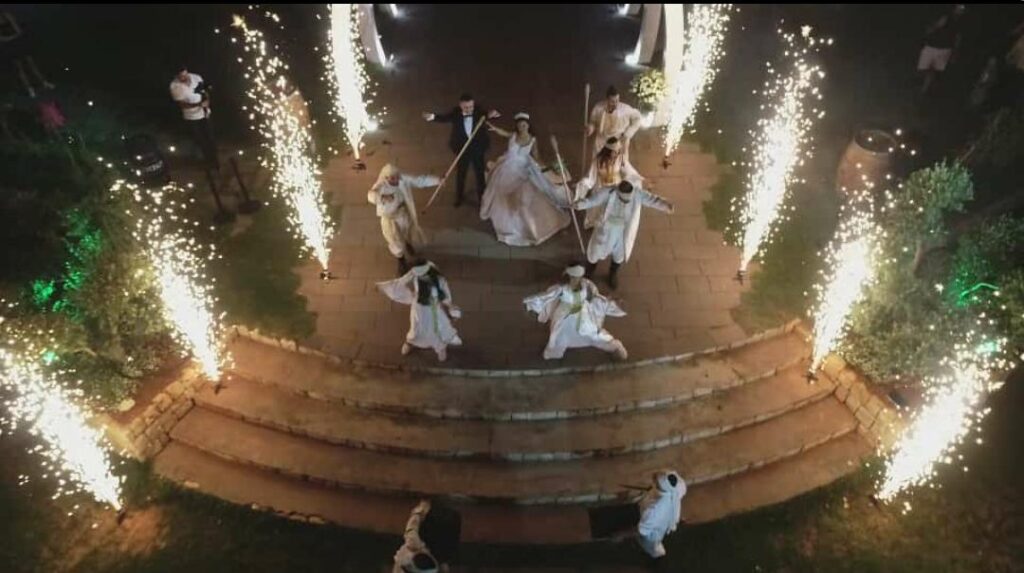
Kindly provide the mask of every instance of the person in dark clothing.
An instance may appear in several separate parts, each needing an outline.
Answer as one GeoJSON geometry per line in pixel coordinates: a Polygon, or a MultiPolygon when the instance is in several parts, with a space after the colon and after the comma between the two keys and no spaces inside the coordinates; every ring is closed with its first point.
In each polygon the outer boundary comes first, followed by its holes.
{"type": "Polygon", "coordinates": [[[917,67],[919,72],[922,76],[921,95],[927,94],[932,88],[939,74],[944,72],[960,44],[963,24],[963,16],[966,10],[965,5],[958,4],[953,7],[951,12],[941,17],[927,30],[924,45],[920,53],[917,67]]]}
{"type": "MultiPolygon", "coordinates": [[[[497,110],[488,111],[476,107],[472,94],[464,93],[459,99],[458,106],[447,112],[431,113],[426,111],[422,115],[426,121],[451,124],[451,132],[449,138],[449,147],[457,156],[472,135],[476,127],[483,118],[493,119],[501,116],[497,110]]],[[[482,198],[485,187],[485,158],[489,145],[488,131],[482,129],[477,131],[457,165],[456,194],[455,207],[459,206],[463,203],[465,183],[468,170],[471,166],[474,172],[478,197],[482,198]]]]}

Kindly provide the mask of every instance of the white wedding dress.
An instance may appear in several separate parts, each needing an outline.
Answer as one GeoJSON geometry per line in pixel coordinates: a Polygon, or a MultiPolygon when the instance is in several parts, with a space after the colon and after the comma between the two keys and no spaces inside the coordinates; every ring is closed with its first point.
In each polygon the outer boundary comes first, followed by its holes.
{"type": "Polygon", "coordinates": [[[512,246],[532,246],[540,244],[571,224],[569,213],[558,206],[568,204],[564,197],[559,202],[558,193],[565,193],[545,176],[540,167],[530,154],[536,142],[534,137],[525,145],[518,144],[514,135],[509,140],[508,150],[498,161],[490,175],[481,205],[480,215],[483,220],[491,220],[498,240],[512,246]]]}

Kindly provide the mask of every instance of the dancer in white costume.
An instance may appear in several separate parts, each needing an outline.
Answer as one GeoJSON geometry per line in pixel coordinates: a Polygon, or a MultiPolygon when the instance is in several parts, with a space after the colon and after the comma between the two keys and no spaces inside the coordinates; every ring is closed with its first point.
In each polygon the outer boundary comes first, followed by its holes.
{"type": "Polygon", "coordinates": [[[647,491],[638,503],[641,515],[637,528],[637,538],[642,549],[652,557],[657,558],[663,557],[666,553],[663,543],[664,538],[670,533],[674,532],[682,519],[681,512],[681,502],[687,491],[687,487],[681,476],[676,471],[666,470],[655,473],[653,477],[653,487],[647,491]]]}
{"type": "Polygon", "coordinates": [[[437,176],[413,176],[402,174],[392,163],[383,167],[376,182],[367,193],[367,200],[376,206],[376,213],[380,220],[382,233],[392,255],[398,259],[398,275],[404,274],[408,269],[407,257],[415,256],[417,247],[422,246],[426,241],[425,236],[419,224],[412,188],[434,186],[441,181],[437,176]]]}
{"type": "Polygon", "coordinates": [[[558,206],[567,203],[563,193],[561,202],[557,198],[560,190],[545,176],[540,166],[536,140],[530,130],[529,114],[520,113],[515,115],[516,131],[512,133],[488,124],[491,130],[508,139],[508,151],[500,158],[490,174],[481,205],[480,216],[482,220],[491,220],[498,240],[512,246],[533,246],[542,243],[569,225],[571,221],[569,213],[558,206]]]}
{"type": "Polygon", "coordinates": [[[664,198],[636,187],[628,181],[623,181],[615,188],[602,188],[588,198],[575,204],[575,208],[579,210],[589,209],[600,213],[600,217],[596,222],[587,247],[587,275],[591,277],[598,262],[611,257],[609,284],[613,290],[618,286],[617,275],[619,267],[629,259],[639,230],[641,213],[644,207],[650,207],[669,214],[674,213],[674,206],[664,198]]]}
{"type": "Polygon", "coordinates": [[[628,157],[629,149],[629,144],[632,138],[642,125],[643,118],[641,113],[631,106],[620,101],[620,95],[613,85],[608,87],[605,100],[598,103],[591,111],[586,129],[588,135],[594,135],[594,141],[593,154],[597,153],[609,138],[614,137],[624,142],[625,147],[624,152],[628,157]]]}
{"type": "MultiPolygon", "coordinates": [[[[575,189],[575,200],[581,200],[592,196],[604,189],[614,189],[623,181],[629,181],[635,185],[641,185],[644,179],[631,164],[623,151],[623,143],[618,139],[613,137],[606,140],[600,152],[595,156],[587,173],[582,179],[577,182],[575,189]]],[[[592,228],[601,217],[601,207],[596,207],[587,211],[585,219],[585,228],[592,228]]]]}
{"type": "Polygon", "coordinates": [[[580,265],[571,265],[564,270],[568,280],[553,286],[544,292],[524,299],[525,307],[538,315],[538,322],[549,323],[550,330],[549,339],[543,354],[544,359],[561,359],[568,348],[595,347],[613,354],[620,359],[626,359],[628,355],[624,345],[603,328],[605,316],[622,317],[626,314],[615,302],[601,295],[594,283],[584,277],[584,268],[580,265]]]}
{"type": "Polygon", "coordinates": [[[397,303],[410,305],[410,327],[401,350],[403,355],[409,354],[413,347],[434,350],[441,362],[447,360],[447,346],[459,346],[463,343],[451,322],[461,317],[461,310],[453,304],[451,292],[446,280],[433,263],[420,259],[409,272],[397,279],[377,283],[377,287],[389,298],[397,303]]]}

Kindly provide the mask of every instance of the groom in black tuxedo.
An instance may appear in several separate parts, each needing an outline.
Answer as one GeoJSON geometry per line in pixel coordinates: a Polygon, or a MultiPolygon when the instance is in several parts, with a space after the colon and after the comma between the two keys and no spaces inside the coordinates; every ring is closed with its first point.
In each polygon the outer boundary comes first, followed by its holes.
{"type": "MultiPolygon", "coordinates": [[[[424,120],[451,124],[451,133],[449,139],[449,147],[456,155],[460,152],[479,121],[484,118],[493,119],[501,115],[495,110],[489,111],[476,107],[473,97],[465,92],[459,99],[459,105],[446,113],[423,113],[424,120]]],[[[459,207],[463,202],[465,183],[468,170],[472,165],[475,175],[478,197],[482,197],[485,186],[485,156],[490,143],[486,128],[480,128],[458,162],[456,183],[457,189],[455,207],[459,207]]]]}

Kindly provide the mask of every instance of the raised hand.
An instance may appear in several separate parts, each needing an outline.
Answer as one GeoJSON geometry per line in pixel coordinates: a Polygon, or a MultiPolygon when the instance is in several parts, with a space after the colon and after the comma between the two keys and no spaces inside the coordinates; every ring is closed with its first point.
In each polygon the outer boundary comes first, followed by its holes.
{"type": "Polygon", "coordinates": [[[487,114],[487,118],[490,119],[495,119],[501,116],[500,112],[496,110],[490,110],[487,114]]]}
{"type": "Polygon", "coordinates": [[[431,121],[435,118],[435,114],[428,112],[423,112],[422,115],[423,119],[427,121],[431,121]]]}

